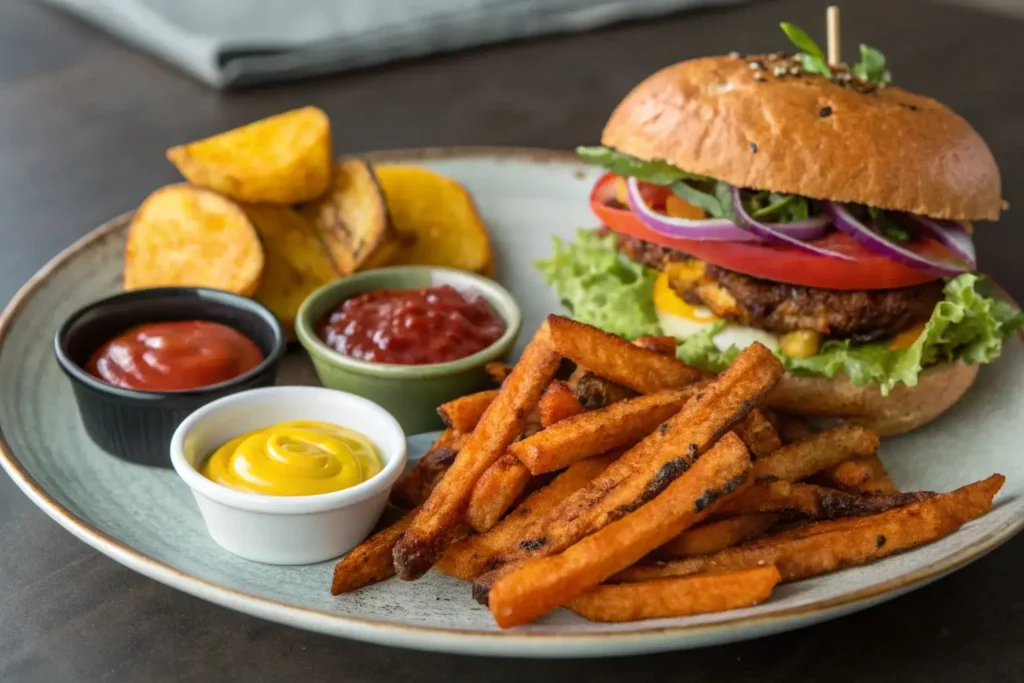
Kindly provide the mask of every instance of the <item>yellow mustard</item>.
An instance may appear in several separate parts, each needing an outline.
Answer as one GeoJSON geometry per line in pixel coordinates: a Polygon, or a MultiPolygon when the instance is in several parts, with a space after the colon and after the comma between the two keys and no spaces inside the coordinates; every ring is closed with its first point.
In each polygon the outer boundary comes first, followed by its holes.
{"type": "Polygon", "coordinates": [[[382,459],[376,446],[359,432],[330,423],[314,421],[294,421],[251,432],[231,440],[217,449],[200,468],[200,473],[212,481],[236,490],[267,495],[288,496],[316,495],[346,489],[368,480],[382,470],[382,459]]]}

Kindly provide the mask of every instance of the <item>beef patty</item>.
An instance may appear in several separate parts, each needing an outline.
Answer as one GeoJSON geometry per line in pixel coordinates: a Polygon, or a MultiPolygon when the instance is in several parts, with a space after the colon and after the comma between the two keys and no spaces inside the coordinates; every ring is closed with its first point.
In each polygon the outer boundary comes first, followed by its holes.
{"type": "Polygon", "coordinates": [[[930,318],[936,304],[944,298],[942,281],[896,289],[844,291],[824,289],[780,283],[757,278],[698,261],[685,254],[635,238],[619,235],[619,247],[627,257],[661,271],[672,263],[687,263],[686,277],[673,276],[673,268],[669,267],[670,285],[688,303],[708,306],[718,317],[744,325],[780,334],[796,330],[813,330],[831,338],[850,339],[856,343],[865,343],[891,337],[930,318]]]}

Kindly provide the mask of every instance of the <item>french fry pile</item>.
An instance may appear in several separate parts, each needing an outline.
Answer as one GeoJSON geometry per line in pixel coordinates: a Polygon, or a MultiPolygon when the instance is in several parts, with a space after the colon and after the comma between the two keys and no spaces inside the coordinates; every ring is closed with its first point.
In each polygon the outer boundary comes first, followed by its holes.
{"type": "Polygon", "coordinates": [[[411,510],[398,522],[368,539],[336,565],[331,593],[351,591],[395,575],[410,581],[432,568],[473,583],[473,596],[488,606],[499,627],[525,624],[562,605],[590,620],[612,622],[707,613],[755,605],[768,599],[775,585],[869,562],[939,539],[987,511],[1004,478],[999,474],[946,494],[897,491],[877,454],[878,434],[851,424],[816,432],[794,418],[772,414],[759,406],[784,373],[776,357],[759,343],[747,348],[725,372],[714,378],[675,359],[673,341],[652,337],[632,343],[559,316],[549,316],[513,368],[490,367],[501,388],[460,398],[438,408],[448,428],[393,491],[391,503],[411,510]],[[567,382],[556,378],[565,358],[576,366],[567,382]]]}

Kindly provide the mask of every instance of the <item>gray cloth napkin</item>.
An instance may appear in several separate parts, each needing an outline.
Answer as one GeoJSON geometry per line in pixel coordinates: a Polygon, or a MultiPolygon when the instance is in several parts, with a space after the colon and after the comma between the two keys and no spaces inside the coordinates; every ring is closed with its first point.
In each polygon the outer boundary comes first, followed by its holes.
{"type": "Polygon", "coordinates": [[[316,75],[490,43],[545,34],[584,31],[621,20],[655,16],[691,7],[732,4],[743,0],[43,0],[67,10],[172,63],[218,89],[316,75]]]}

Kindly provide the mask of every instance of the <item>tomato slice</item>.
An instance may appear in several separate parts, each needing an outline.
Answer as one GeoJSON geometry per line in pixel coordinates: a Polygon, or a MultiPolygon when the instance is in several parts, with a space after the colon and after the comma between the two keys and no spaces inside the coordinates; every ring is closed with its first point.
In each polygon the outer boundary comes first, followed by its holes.
{"type": "MultiPolygon", "coordinates": [[[[616,232],[676,250],[721,267],[755,277],[784,283],[836,290],[866,290],[899,288],[921,284],[939,279],[933,275],[905,266],[864,248],[844,233],[835,231],[813,242],[817,246],[852,256],[856,260],[850,261],[818,256],[792,247],[753,243],[691,240],[667,236],[649,229],[631,210],[607,203],[614,195],[613,184],[617,178],[614,174],[605,174],[594,186],[590,199],[592,211],[608,227],[616,232]]],[[[936,256],[948,256],[949,252],[938,242],[926,239],[909,247],[917,253],[936,256]]]]}

